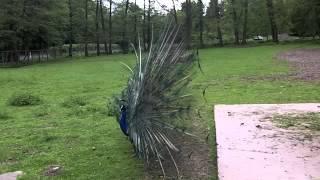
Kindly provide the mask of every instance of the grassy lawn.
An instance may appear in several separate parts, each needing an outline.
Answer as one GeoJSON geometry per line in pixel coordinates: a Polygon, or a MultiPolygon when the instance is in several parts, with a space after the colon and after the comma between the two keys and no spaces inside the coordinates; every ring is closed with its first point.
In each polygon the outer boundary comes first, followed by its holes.
{"type": "MultiPolygon", "coordinates": [[[[126,84],[127,72],[119,62],[132,64],[134,60],[134,55],[114,55],[106,57],[94,57],[86,59],[66,60],[59,62],[41,64],[15,69],[0,69],[0,169],[0,173],[11,171],[22,170],[25,174],[22,179],[46,179],[43,175],[45,169],[50,165],[59,165],[63,166],[63,172],[56,178],[71,179],[143,179],[143,162],[134,158],[131,145],[121,133],[116,122],[113,117],[108,117],[106,107],[107,98],[118,92],[126,84]],[[9,100],[21,93],[39,95],[40,105],[18,107],[9,105],[9,100]]],[[[294,48],[320,47],[319,44],[304,43],[300,44],[265,46],[246,48],[227,48],[205,49],[200,51],[201,64],[205,74],[198,73],[192,84],[192,88],[197,100],[196,105],[202,114],[201,129],[209,129],[214,158],[215,151],[214,144],[214,134],[212,108],[214,104],[261,103],[316,102],[320,102],[320,83],[315,83],[283,80],[263,77],[278,76],[288,74],[290,70],[287,63],[274,60],[275,54],[283,50],[294,48]],[[201,93],[206,88],[205,101],[201,93]]]]}
{"type": "Polygon", "coordinates": [[[281,78],[275,79],[263,77],[275,77],[288,74],[291,70],[286,62],[277,60],[275,57],[277,53],[288,49],[297,48],[312,48],[316,47],[320,48],[320,44],[311,44],[305,43],[303,44],[297,44],[270,46],[264,46],[248,48],[238,48],[208,49],[201,51],[201,60],[204,71],[204,75],[198,74],[198,78],[194,82],[196,88],[200,89],[209,85],[206,91],[206,97],[210,105],[215,104],[262,103],[279,103],[302,102],[320,102],[320,83],[314,83],[299,81],[289,81],[281,78]]]}

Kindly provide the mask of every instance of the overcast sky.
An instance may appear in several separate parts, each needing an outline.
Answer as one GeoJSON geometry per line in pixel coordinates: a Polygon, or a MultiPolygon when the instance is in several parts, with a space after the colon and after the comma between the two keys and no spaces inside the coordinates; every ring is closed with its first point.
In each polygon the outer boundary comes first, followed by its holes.
{"type": "MultiPolygon", "coordinates": [[[[155,7],[157,10],[161,10],[162,9],[160,5],[161,3],[161,5],[165,5],[167,8],[168,9],[172,9],[173,6],[172,1],[173,0],[154,0],[155,2],[155,7]]],[[[176,8],[179,9],[181,8],[181,3],[186,1],[184,0],[175,0],[176,8]]],[[[137,0],[137,5],[138,3],[139,7],[143,8],[143,6],[144,0],[137,0]]],[[[206,8],[208,5],[210,0],[202,0],[206,8]]],[[[134,2],[134,0],[130,0],[133,2],[134,2]]],[[[148,2],[148,0],[145,1],[148,2]]]]}

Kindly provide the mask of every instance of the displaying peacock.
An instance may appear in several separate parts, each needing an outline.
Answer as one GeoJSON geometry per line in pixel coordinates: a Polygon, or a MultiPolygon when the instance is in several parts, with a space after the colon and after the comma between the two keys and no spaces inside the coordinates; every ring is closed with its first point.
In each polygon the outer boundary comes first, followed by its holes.
{"type": "Polygon", "coordinates": [[[146,53],[142,53],[140,41],[139,46],[135,52],[137,60],[134,69],[125,64],[123,64],[131,73],[127,86],[122,92],[120,96],[116,98],[115,105],[120,109],[117,113],[117,117],[120,127],[124,134],[128,136],[134,146],[136,155],[148,162],[152,158],[156,158],[160,164],[164,174],[164,169],[161,162],[164,160],[168,160],[172,161],[177,169],[178,169],[171,151],[179,151],[175,145],[174,139],[171,135],[171,131],[179,131],[179,127],[185,120],[189,119],[190,112],[192,111],[191,104],[192,96],[188,91],[188,86],[194,73],[194,66],[196,59],[196,54],[187,51],[183,38],[181,38],[181,31],[180,27],[168,23],[163,29],[159,38],[154,44],[153,33],[150,50],[146,53]],[[171,159],[164,159],[169,156],[171,159]],[[168,153],[170,156],[163,155],[168,153]]]}

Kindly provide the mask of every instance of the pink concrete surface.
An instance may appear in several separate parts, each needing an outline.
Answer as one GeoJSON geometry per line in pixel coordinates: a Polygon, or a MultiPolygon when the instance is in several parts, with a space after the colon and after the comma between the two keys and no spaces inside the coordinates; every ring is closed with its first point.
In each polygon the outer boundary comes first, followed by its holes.
{"type": "Polygon", "coordinates": [[[313,132],[304,130],[290,129],[282,129],[277,127],[269,120],[273,115],[278,114],[316,112],[320,112],[320,104],[267,104],[245,105],[218,105],[214,106],[216,129],[218,163],[218,172],[220,180],[320,180],[320,132],[313,132]]]}
{"type": "Polygon", "coordinates": [[[11,172],[3,174],[0,174],[0,180],[15,180],[24,173],[21,171],[17,171],[15,172],[11,172]]]}

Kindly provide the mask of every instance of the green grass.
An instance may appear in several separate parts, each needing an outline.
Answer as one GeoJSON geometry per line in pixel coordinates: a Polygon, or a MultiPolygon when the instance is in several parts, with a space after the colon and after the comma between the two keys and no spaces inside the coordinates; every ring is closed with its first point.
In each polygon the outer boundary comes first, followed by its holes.
{"type": "Polygon", "coordinates": [[[308,129],[312,131],[320,131],[320,113],[306,113],[304,114],[295,114],[277,115],[273,117],[272,116],[272,121],[279,127],[284,128],[288,128],[293,127],[301,129],[308,129]]]}
{"type": "Polygon", "coordinates": [[[286,62],[276,60],[275,57],[278,52],[292,48],[303,48],[320,47],[320,45],[312,44],[290,44],[288,45],[266,46],[247,48],[238,48],[208,49],[201,51],[201,60],[204,71],[204,75],[198,74],[198,78],[194,82],[194,88],[200,90],[207,86],[206,95],[207,100],[210,104],[214,104],[261,103],[279,103],[302,102],[320,102],[320,96],[319,91],[320,83],[311,83],[300,81],[289,81],[285,79],[271,80],[262,77],[282,76],[290,72],[291,70],[286,62]]]}
{"type": "Polygon", "coordinates": [[[139,179],[143,174],[143,163],[134,157],[131,145],[118,129],[118,125],[113,117],[108,117],[106,108],[107,98],[121,89],[126,82],[127,74],[126,70],[120,65],[119,61],[129,62],[130,56],[114,55],[116,56],[85,59],[69,60],[47,64],[41,64],[15,69],[0,69],[0,82],[1,86],[0,105],[0,131],[1,135],[0,142],[0,173],[18,170],[24,170],[25,176],[21,179],[45,179],[42,172],[50,165],[63,165],[63,172],[59,178],[72,179],[139,179]],[[28,94],[26,93],[38,94],[43,102],[39,105],[17,107],[8,105],[7,101],[17,94],[28,94]]]}
{"type": "MultiPolygon", "coordinates": [[[[118,128],[118,124],[113,117],[108,117],[107,99],[122,89],[126,83],[128,72],[119,62],[134,64],[134,55],[114,55],[107,57],[94,57],[86,59],[66,60],[51,63],[34,65],[15,69],[0,69],[0,83],[1,87],[0,102],[0,173],[11,171],[21,170],[26,173],[21,179],[45,179],[42,172],[50,165],[59,165],[63,166],[63,172],[57,179],[143,179],[143,162],[134,158],[131,145],[118,128]],[[16,94],[25,94],[28,93],[41,97],[41,103],[37,105],[16,107],[8,105],[8,100],[16,94]]],[[[212,150],[212,158],[215,158],[213,114],[212,109],[214,104],[261,103],[316,102],[320,102],[320,96],[319,92],[320,84],[304,82],[266,79],[262,77],[287,74],[290,70],[285,62],[281,62],[274,59],[275,54],[285,49],[304,47],[320,47],[319,45],[307,43],[295,44],[253,47],[249,48],[227,48],[205,49],[200,51],[201,64],[205,74],[198,73],[191,85],[196,99],[196,108],[201,113],[202,119],[198,119],[201,129],[208,129],[212,150]],[[205,101],[201,93],[206,88],[205,101]]]]}

